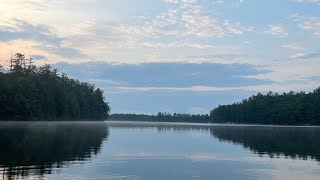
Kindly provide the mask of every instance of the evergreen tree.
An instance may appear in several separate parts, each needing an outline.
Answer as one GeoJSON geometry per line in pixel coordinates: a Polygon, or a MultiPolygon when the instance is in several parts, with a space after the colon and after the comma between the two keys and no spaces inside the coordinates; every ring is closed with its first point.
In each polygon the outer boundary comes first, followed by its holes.
{"type": "Polygon", "coordinates": [[[269,92],[265,95],[260,93],[242,101],[243,102],[220,106],[214,109],[210,113],[210,122],[217,123],[239,123],[262,124],[271,124],[294,125],[320,125],[320,88],[317,88],[314,92],[306,94],[305,92],[294,92],[284,93],[280,95],[276,93],[269,92]]]}
{"type": "Polygon", "coordinates": [[[100,88],[96,89],[93,85],[68,78],[65,74],[59,75],[57,69],[53,69],[50,65],[46,65],[39,67],[34,66],[31,62],[27,67],[23,64],[27,61],[24,55],[17,53],[13,59],[14,68],[12,70],[5,73],[0,73],[0,120],[83,120],[104,120],[108,118],[110,112],[110,108],[103,95],[103,92],[100,88]]]}

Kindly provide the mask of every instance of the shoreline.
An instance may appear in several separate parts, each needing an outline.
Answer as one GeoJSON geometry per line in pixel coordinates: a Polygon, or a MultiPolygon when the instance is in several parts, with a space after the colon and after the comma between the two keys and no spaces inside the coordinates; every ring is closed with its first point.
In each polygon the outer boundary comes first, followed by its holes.
{"type": "Polygon", "coordinates": [[[151,125],[168,125],[177,126],[181,125],[192,126],[202,126],[206,127],[215,126],[231,126],[229,127],[235,126],[242,127],[240,126],[247,127],[294,127],[309,128],[307,127],[314,128],[320,128],[320,124],[319,126],[313,125],[307,126],[309,125],[279,125],[273,124],[275,125],[261,124],[238,124],[224,123],[226,124],[220,123],[201,123],[183,122],[163,122],[147,121],[149,122],[143,121],[103,121],[106,122],[108,124],[132,124],[151,125]]]}
{"type": "Polygon", "coordinates": [[[282,128],[280,127],[287,128],[285,127],[305,128],[320,128],[320,125],[283,125],[271,124],[273,125],[265,124],[243,124],[223,123],[204,123],[184,122],[166,122],[146,121],[114,121],[110,120],[98,121],[89,121],[91,120],[83,121],[69,121],[65,120],[67,121],[0,121],[0,125],[3,124],[8,124],[15,123],[13,124],[34,123],[84,123],[104,123],[112,125],[154,125],[175,126],[188,126],[209,127],[219,126],[232,127],[277,127],[282,128]]]}

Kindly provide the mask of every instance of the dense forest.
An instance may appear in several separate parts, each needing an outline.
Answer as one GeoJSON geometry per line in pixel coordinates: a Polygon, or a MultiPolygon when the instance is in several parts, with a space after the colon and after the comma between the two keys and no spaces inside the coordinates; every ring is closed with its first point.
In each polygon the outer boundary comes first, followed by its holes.
{"type": "Polygon", "coordinates": [[[298,93],[292,92],[280,94],[270,92],[265,95],[260,93],[242,101],[243,102],[236,103],[229,105],[222,105],[214,109],[210,113],[210,122],[217,123],[237,123],[260,124],[268,124],[291,125],[320,125],[320,88],[318,88],[311,93],[300,92],[298,93]]]}
{"type": "Polygon", "coordinates": [[[288,93],[279,94],[271,92],[264,94],[259,93],[251,97],[240,102],[229,105],[221,105],[210,112],[210,115],[203,115],[181,114],[175,113],[173,114],[160,112],[156,115],[134,114],[112,114],[109,120],[120,121],[142,121],[165,122],[175,122],[212,123],[228,123],[251,124],[267,124],[290,125],[320,125],[320,88],[318,88],[311,93],[299,92],[297,93],[292,91],[288,93]]]}
{"type": "Polygon", "coordinates": [[[0,74],[0,120],[18,120],[16,121],[33,120],[105,120],[109,116],[110,108],[103,95],[103,91],[91,84],[68,78],[64,73],[58,73],[57,69],[53,69],[50,65],[44,65],[40,67],[36,67],[33,63],[32,58],[28,59],[22,54],[18,53],[12,58],[8,69],[1,68],[0,74]]]}
{"type": "Polygon", "coordinates": [[[197,115],[188,114],[172,113],[174,114],[168,113],[164,113],[160,112],[156,115],[136,114],[113,114],[111,115],[109,120],[116,121],[142,121],[161,122],[183,122],[202,123],[208,123],[209,121],[209,116],[208,114],[204,115],[197,114],[197,115]]]}

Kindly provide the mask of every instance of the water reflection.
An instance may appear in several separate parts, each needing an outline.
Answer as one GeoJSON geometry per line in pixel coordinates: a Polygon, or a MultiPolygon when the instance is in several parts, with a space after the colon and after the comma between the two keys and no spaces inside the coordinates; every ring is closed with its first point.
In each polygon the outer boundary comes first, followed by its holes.
{"type": "Polygon", "coordinates": [[[10,179],[19,179],[30,176],[42,176],[45,174],[51,174],[54,168],[61,168],[61,167],[78,161],[78,162],[90,160],[93,155],[97,155],[100,151],[102,143],[108,136],[109,132],[106,123],[58,123],[50,122],[51,123],[40,122],[36,123],[0,123],[0,161],[1,171],[3,178],[10,179]]]}
{"type": "Polygon", "coordinates": [[[221,141],[232,142],[232,143],[241,145],[245,148],[249,149],[255,153],[261,156],[267,154],[271,158],[283,156],[287,158],[296,159],[304,159],[302,160],[312,159],[316,160],[320,163],[320,128],[312,127],[269,127],[239,126],[214,126],[210,127],[210,131],[211,135],[217,138],[221,141]]]}
{"type": "Polygon", "coordinates": [[[199,132],[204,132],[209,133],[210,126],[206,124],[186,123],[172,123],[154,122],[156,123],[143,122],[139,123],[135,122],[108,122],[108,125],[113,128],[126,130],[130,131],[139,130],[141,131],[150,129],[155,130],[159,133],[163,133],[174,132],[176,133],[181,132],[188,132],[192,131],[199,132]]]}
{"type": "Polygon", "coordinates": [[[320,128],[302,127],[254,126],[208,125],[198,124],[171,124],[158,123],[154,124],[148,123],[136,124],[118,123],[110,123],[111,134],[113,138],[108,141],[108,148],[114,148],[108,152],[114,156],[110,158],[120,163],[108,168],[110,172],[127,176],[135,175],[138,180],[151,179],[231,179],[243,180],[248,179],[269,179],[278,180],[291,179],[296,180],[301,179],[316,180],[320,178],[319,163],[319,147],[320,128]]]}
{"type": "Polygon", "coordinates": [[[237,126],[194,124],[156,123],[116,123],[112,122],[104,123],[0,123],[0,173],[4,172],[4,179],[32,179],[37,178],[46,179],[133,179],[146,180],[151,179],[155,180],[170,179],[233,179],[241,180],[250,179],[319,179],[320,175],[319,167],[320,157],[320,128],[271,127],[263,126],[237,126]]]}
{"type": "Polygon", "coordinates": [[[268,155],[268,157],[273,158],[283,156],[286,158],[307,160],[312,159],[320,162],[320,127],[296,127],[274,126],[245,126],[221,125],[191,124],[168,123],[170,124],[158,123],[110,123],[110,126],[114,128],[128,130],[145,130],[148,128],[155,130],[159,133],[167,133],[172,132],[177,133],[190,132],[194,131],[195,132],[210,133],[211,136],[218,139],[222,142],[229,142],[236,145],[240,145],[256,154],[260,156],[268,155]]]}

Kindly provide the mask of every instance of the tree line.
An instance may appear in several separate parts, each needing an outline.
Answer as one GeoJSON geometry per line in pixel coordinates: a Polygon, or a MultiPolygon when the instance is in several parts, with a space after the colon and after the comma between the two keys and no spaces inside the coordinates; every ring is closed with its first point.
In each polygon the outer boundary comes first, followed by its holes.
{"type": "Polygon", "coordinates": [[[298,128],[286,127],[278,128],[262,126],[210,126],[210,134],[214,137],[223,142],[230,142],[234,144],[243,146],[244,148],[249,150],[260,156],[267,156],[271,158],[284,157],[294,159],[312,159],[320,162],[320,140],[319,142],[320,129],[316,127],[304,128],[298,128]]]}
{"type": "Polygon", "coordinates": [[[126,114],[120,113],[111,115],[109,120],[118,121],[142,121],[161,122],[182,122],[201,123],[208,123],[210,119],[208,114],[204,115],[196,114],[190,114],[176,113],[172,113],[174,114],[164,112],[160,112],[156,115],[138,114],[126,114]]]}
{"type": "Polygon", "coordinates": [[[142,121],[165,122],[176,122],[209,123],[227,123],[250,124],[267,124],[290,125],[320,125],[320,87],[309,93],[301,92],[292,92],[280,94],[271,92],[265,94],[259,93],[239,102],[228,105],[221,105],[210,111],[210,115],[199,115],[172,113],[164,113],[160,112],[156,115],[136,114],[112,114],[109,120],[120,121],[142,121]]]}
{"type": "Polygon", "coordinates": [[[103,95],[103,91],[95,86],[85,82],[81,82],[67,77],[64,73],[59,74],[57,69],[53,69],[50,65],[45,65],[38,67],[34,65],[32,58],[28,59],[22,53],[16,53],[11,59],[9,67],[6,69],[1,66],[2,70],[0,72],[0,120],[18,120],[16,121],[30,120],[104,120],[108,118],[110,112],[110,108],[103,95]]]}
{"type": "Polygon", "coordinates": [[[260,124],[268,124],[291,125],[320,125],[320,87],[309,93],[301,92],[293,92],[285,93],[281,94],[270,92],[264,95],[260,93],[251,97],[240,102],[228,105],[221,105],[210,112],[210,122],[215,123],[237,123],[260,124]]]}

